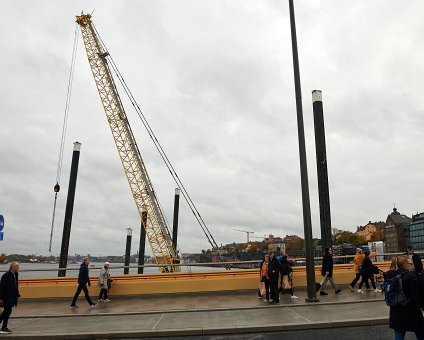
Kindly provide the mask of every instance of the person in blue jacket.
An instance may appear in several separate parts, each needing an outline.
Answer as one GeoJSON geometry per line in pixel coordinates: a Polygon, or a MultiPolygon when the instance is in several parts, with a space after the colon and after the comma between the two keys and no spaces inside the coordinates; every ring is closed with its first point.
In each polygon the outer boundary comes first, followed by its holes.
{"type": "Polygon", "coordinates": [[[18,302],[18,298],[20,297],[19,290],[18,278],[19,264],[16,262],[12,262],[10,265],[10,270],[3,274],[0,283],[0,303],[3,305],[4,309],[0,316],[0,323],[3,323],[0,333],[7,334],[13,333],[8,328],[8,321],[10,317],[12,312],[12,308],[16,306],[18,302]]]}

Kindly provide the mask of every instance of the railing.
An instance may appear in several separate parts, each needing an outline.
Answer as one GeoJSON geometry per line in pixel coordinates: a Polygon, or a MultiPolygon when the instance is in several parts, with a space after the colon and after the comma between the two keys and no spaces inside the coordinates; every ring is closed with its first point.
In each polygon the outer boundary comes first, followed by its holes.
{"type": "MultiPolygon", "coordinates": [[[[175,264],[175,266],[185,267],[187,268],[186,272],[192,272],[193,268],[206,267],[209,269],[214,268],[219,269],[217,268],[244,269],[254,269],[259,267],[261,260],[251,260],[249,261],[235,261],[219,262],[197,263],[187,263],[175,264]]],[[[112,274],[118,274],[118,270],[122,269],[123,270],[127,268],[135,270],[139,268],[143,268],[148,270],[152,268],[164,268],[168,266],[165,264],[155,264],[133,265],[126,266],[124,265],[115,265],[111,264],[110,269],[112,274]]],[[[55,267],[45,268],[39,268],[29,269],[25,268],[26,263],[22,263],[20,273],[49,272],[56,272],[59,270],[64,270],[72,272],[75,272],[79,270],[79,265],[73,267],[59,268],[55,267]]],[[[333,256],[334,262],[336,264],[347,264],[352,263],[354,255],[345,255],[343,256],[333,256]]],[[[389,261],[394,257],[405,253],[384,253],[382,254],[377,254],[375,259],[379,262],[389,261]]],[[[295,266],[300,266],[305,265],[306,258],[301,257],[295,258],[289,257],[290,261],[294,262],[295,266]]],[[[321,263],[322,257],[314,257],[315,265],[320,265],[321,263]]],[[[100,270],[103,265],[92,265],[89,269],[96,270],[100,270]]],[[[4,272],[8,270],[8,266],[4,266],[3,268],[0,268],[0,272],[4,272]]],[[[424,251],[419,251],[415,254],[424,254],[424,251]]],[[[43,265],[43,263],[30,263],[36,265],[43,265]]],[[[153,274],[150,270],[147,274],[153,274]]],[[[50,274],[49,277],[56,276],[50,274]]]]}

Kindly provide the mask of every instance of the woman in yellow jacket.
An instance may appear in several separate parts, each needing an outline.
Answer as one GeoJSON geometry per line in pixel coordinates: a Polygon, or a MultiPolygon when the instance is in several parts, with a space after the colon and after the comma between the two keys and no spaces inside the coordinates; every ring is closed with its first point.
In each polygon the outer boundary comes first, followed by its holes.
{"type": "MultiPolygon", "coordinates": [[[[364,258],[365,260],[365,256],[363,253],[361,248],[357,248],[356,250],[356,254],[353,261],[354,267],[355,277],[351,283],[350,282],[349,288],[352,292],[354,291],[354,287],[361,277],[361,269],[364,258]]],[[[369,285],[367,281],[366,284],[366,288],[369,288],[369,285]]]]}

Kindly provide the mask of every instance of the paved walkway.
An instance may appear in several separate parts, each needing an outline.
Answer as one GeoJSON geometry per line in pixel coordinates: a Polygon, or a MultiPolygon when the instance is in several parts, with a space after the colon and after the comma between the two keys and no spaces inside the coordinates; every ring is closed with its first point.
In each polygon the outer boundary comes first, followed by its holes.
{"type": "Polygon", "coordinates": [[[270,305],[257,298],[255,291],[163,295],[128,297],[111,297],[112,302],[99,304],[92,310],[82,296],[78,301],[80,308],[75,310],[69,309],[70,300],[21,300],[8,323],[14,334],[0,336],[9,338],[54,339],[92,339],[143,337],[219,334],[229,334],[254,332],[326,328],[384,324],[388,322],[388,309],[380,293],[368,292],[364,294],[351,293],[348,289],[344,289],[341,294],[335,295],[333,291],[328,291],[329,296],[320,296],[320,302],[311,304],[304,301],[306,294],[306,290],[297,290],[298,299],[291,301],[288,295],[282,295],[280,305],[270,305]]]}

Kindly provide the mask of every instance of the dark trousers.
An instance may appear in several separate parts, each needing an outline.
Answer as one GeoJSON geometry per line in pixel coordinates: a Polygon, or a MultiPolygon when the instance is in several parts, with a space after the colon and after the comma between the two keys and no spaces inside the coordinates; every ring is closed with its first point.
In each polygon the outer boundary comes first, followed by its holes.
{"type": "Polygon", "coordinates": [[[373,289],[376,289],[375,281],[374,280],[374,276],[368,277],[366,277],[362,276],[362,279],[359,285],[359,288],[360,290],[365,282],[365,285],[367,289],[370,288],[368,281],[368,278],[371,282],[371,286],[372,284],[373,289]]]}
{"type": "Polygon", "coordinates": [[[0,323],[3,322],[2,329],[3,329],[7,328],[8,324],[8,321],[10,316],[12,312],[12,307],[7,307],[5,306],[3,311],[0,316],[0,323]]]}
{"type": "Polygon", "coordinates": [[[76,292],[72,301],[71,306],[75,306],[76,302],[77,299],[81,292],[82,291],[84,291],[85,297],[87,301],[90,305],[90,307],[93,303],[92,300],[91,300],[88,292],[87,285],[85,284],[79,284],[76,292]]]}
{"type": "Polygon", "coordinates": [[[276,277],[272,277],[270,280],[270,288],[271,300],[276,301],[274,302],[279,302],[278,282],[278,276],[276,277]]]}
{"type": "Polygon", "coordinates": [[[361,277],[361,273],[356,273],[356,275],[352,282],[350,284],[351,287],[353,288],[357,282],[358,282],[361,277]]]}
{"type": "Polygon", "coordinates": [[[108,299],[108,295],[107,293],[108,289],[106,288],[101,288],[99,295],[99,300],[103,299],[102,298],[102,295],[104,300],[108,299]]]}

